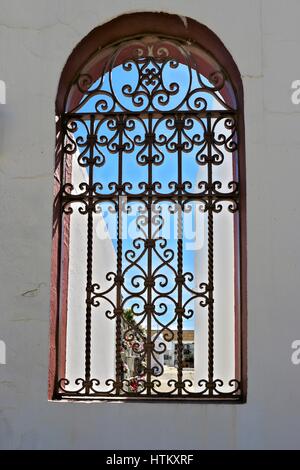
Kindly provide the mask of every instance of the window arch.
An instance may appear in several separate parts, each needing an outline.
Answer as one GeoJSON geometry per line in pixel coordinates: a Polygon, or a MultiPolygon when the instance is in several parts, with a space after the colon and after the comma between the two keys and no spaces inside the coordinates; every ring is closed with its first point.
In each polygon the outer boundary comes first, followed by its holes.
{"type": "Polygon", "coordinates": [[[241,78],[232,58],[218,38],[205,27],[188,18],[186,22],[174,15],[147,13],[126,15],[94,30],[73,51],[62,73],[56,102],[57,130],[51,307],[49,398],[88,399],[159,399],[231,401],[245,401],[246,383],[246,327],[245,186],[243,95],[241,78]]]}

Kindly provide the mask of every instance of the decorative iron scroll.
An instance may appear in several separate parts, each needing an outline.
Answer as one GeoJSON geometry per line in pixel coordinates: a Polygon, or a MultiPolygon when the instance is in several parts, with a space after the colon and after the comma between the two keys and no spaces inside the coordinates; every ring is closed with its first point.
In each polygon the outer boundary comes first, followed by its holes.
{"type": "Polygon", "coordinates": [[[109,50],[108,58],[99,57],[95,65],[92,60],[83,68],[82,73],[77,76],[72,92],[78,96],[71,112],[84,112],[87,108],[89,112],[104,113],[126,112],[138,114],[142,112],[165,112],[185,111],[196,112],[221,110],[231,112],[235,111],[236,107],[234,92],[225,73],[216,62],[205,53],[201,56],[201,51],[193,46],[159,38],[145,37],[138,40],[133,40],[109,50]]]}
{"type": "Polygon", "coordinates": [[[71,90],[74,96],[72,109],[62,116],[63,136],[63,155],[84,169],[87,176],[76,191],[71,181],[63,181],[61,188],[61,216],[72,213],[74,208],[87,217],[87,248],[85,362],[85,375],[71,384],[67,377],[58,379],[56,396],[74,398],[120,398],[239,399],[241,390],[239,378],[234,377],[226,384],[214,374],[214,221],[218,213],[226,209],[234,215],[238,213],[239,205],[237,112],[233,90],[225,72],[207,53],[190,44],[162,38],[144,37],[114,46],[101,60],[91,60],[78,76],[71,90]],[[208,310],[208,353],[207,376],[195,384],[183,377],[183,322],[195,315],[193,302],[208,310]],[[116,325],[116,375],[105,382],[105,392],[98,378],[91,376],[91,344],[92,308],[100,309],[103,300],[111,306],[103,313],[116,325]],[[207,278],[196,287],[194,273],[184,271],[183,225],[182,216],[194,203],[198,204],[202,212],[207,214],[208,264],[207,278]],[[107,273],[105,289],[92,278],[94,216],[105,202],[116,213],[118,234],[117,238],[115,271],[107,273]],[[168,391],[161,391],[161,379],[165,369],[161,358],[166,349],[166,343],[173,340],[175,329],[177,333],[177,378],[168,382],[168,391]],[[122,237],[122,216],[131,211],[134,203],[139,205],[139,213],[136,219],[137,236],[125,252],[122,237]],[[176,250],[170,248],[167,239],[160,235],[165,219],[162,214],[164,204],[171,217],[175,217],[177,222],[177,242],[176,250]],[[114,154],[118,160],[116,177],[106,185],[95,179],[95,170],[104,167],[114,154]],[[178,175],[165,185],[154,177],[155,168],[162,167],[172,154],[178,175]],[[137,167],[144,168],[144,177],[135,184],[124,179],[124,159],[131,154],[137,167]],[[131,345],[136,361],[138,373],[134,380],[124,376],[123,350],[127,344],[131,345]],[[186,158],[192,159],[197,168],[203,168],[206,176],[195,184],[184,178],[183,163],[186,158]],[[214,178],[214,169],[223,164],[231,155],[234,179],[228,183],[214,178]],[[153,320],[158,328],[155,333],[150,329],[153,320]],[[129,305],[131,318],[126,312],[129,305]]]}

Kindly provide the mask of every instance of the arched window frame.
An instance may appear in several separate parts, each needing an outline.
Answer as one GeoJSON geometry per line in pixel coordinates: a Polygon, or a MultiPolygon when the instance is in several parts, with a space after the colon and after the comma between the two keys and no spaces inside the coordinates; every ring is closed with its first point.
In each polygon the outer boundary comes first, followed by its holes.
{"type": "MultiPolygon", "coordinates": [[[[242,80],[238,69],[231,55],[217,36],[205,26],[189,18],[184,18],[174,15],[158,13],[135,13],[122,16],[96,28],[78,44],[71,54],[64,68],[60,79],[56,101],[56,143],[54,193],[52,263],[51,280],[50,347],[49,382],[48,393],[49,399],[57,399],[56,384],[57,378],[62,375],[58,365],[58,350],[64,351],[65,347],[63,334],[57,335],[59,321],[61,330],[66,329],[66,317],[62,316],[59,320],[59,312],[67,301],[68,251],[61,250],[61,239],[62,235],[60,223],[61,209],[61,183],[63,170],[62,139],[63,134],[61,117],[65,114],[67,102],[71,87],[83,66],[84,62],[96,51],[116,42],[136,36],[149,34],[167,36],[171,38],[190,41],[201,48],[206,50],[226,72],[234,90],[237,103],[237,120],[239,167],[239,221],[237,238],[239,242],[239,249],[234,261],[238,264],[239,275],[238,302],[240,310],[240,329],[239,336],[241,357],[240,361],[241,393],[236,401],[245,402],[247,385],[247,364],[246,360],[247,344],[246,328],[247,320],[247,305],[246,230],[246,178],[245,155],[244,105],[242,80]]],[[[68,244],[68,231],[64,227],[64,243],[68,244]]]]}

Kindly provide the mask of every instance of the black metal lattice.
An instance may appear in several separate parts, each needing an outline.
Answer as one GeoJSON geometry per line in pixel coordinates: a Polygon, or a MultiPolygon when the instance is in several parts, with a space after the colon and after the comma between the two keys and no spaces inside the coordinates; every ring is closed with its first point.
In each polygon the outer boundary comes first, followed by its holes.
{"type": "Polygon", "coordinates": [[[193,48],[178,41],[159,38],[140,38],[114,46],[111,53],[99,67],[98,78],[83,72],[73,86],[81,97],[73,108],[61,117],[63,125],[63,153],[65,159],[72,158],[73,163],[85,169],[88,178],[79,185],[80,191],[75,192],[73,182],[61,181],[61,216],[72,213],[75,202],[87,220],[87,269],[86,282],[85,376],[77,379],[73,388],[67,378],[58,378],[56,396],[72,398],[116,398],[239,399],[241,390],[239,378],[234,376],[226,385],[214,373],[214,221],[220,211],[229,210],[235,218],[239,209],[237,110],[233,99],[229,100],[230,83],[224,71],[212,61],[205,74],[193,48]],[[207,377],[197,382],[197,389],[192,389],[190,381],[183,378],[183,322],[196,314],[188,304],[192,301],[207,309],[208,321],[208,354],[207,377]],[[102,313],[116,325],[115,376],[106,382],[107,391],[101,391],[100,379],[91,376],[91,348],[92,308],[101,309],[101,300],[109,301],[111,308],[102,313]],[[103,289],[93,278],[94,217],[102,203],[109,203],[114,209],[117,222],[116,264],[114,273],[106,273],[110,286],[103,289]],[[202,212],[207,215],[207,278],[197,286],[191,284],[195,274],[184,271],[183,215],[194,203],[200,204],[202,212]],[[177,330],[177,366],[176,379],[168,381],[168,391],[159,390],[164,368],[158,356],[166,350],[159,338],[170,342],[177,330]],[[125,338],[133,341],[138,337],[140,346],[136,348],[139,371],[135,389],[123,376],[122,343],[125,338]],[[135,223],[140,235],[132,241],[131,249],[124,253],[122,234],[123,215],[133,203],[139,204],[139,212],[135,223]],[[169,248],[167,239],[160,236],[159,230],[165,222],[161,212],[162,203],[167,205],[170,216],[176,216],[177,226],[176,250],[169,248]],[[167,189],[153,177],[156,168],[165,164],[166,154],[173,155],[176,168],[176,179],[168,182],[167,189]],[[107,187],[95,178],[95,170],[104,166],[111,155],[117,156],[117,176],[107,187]],[[146,177],[136,182],[124,180],[124,157],[133,156],[136,166],[144,168],[146,177]],[[231,154],[234,179],[224,189],[224,183],[214,179],[214,168],[222,164],[231,154]],[[194,185],[183,177],[183,163],[186,158],[191,158],[206,176],[194,185]],[[134,320],[127,318],[124,312],[130,298],[134,320]],[[159,327],[154,334],[152,328],[153,318],[159,327]],[[168,307],[169,321],[164,323],[164,313],[168,307]],[[130,273],[138,269],[139,277],[130,273]],[[167,303],[173,305],[171,313],[167,303]],[[158,303],[162,309],[157,313],[158,303]]]}

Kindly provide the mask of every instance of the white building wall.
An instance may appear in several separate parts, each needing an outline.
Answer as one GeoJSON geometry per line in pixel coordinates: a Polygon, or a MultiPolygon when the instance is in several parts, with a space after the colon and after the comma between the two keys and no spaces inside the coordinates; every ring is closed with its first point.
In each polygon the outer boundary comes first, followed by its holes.
{"type": "MultiPolygon", "coordinates": [[[[73,204],[73,212],[70,219],[69,263],[68,276],[68,287],[66,353],[66,370],[65,377],[70,381],[69,390],[75,390],[79,388],[75,384],[76,378],[85,378],[85,357],[86,285],[82,280],[86,278],[87,234],[87,215],[82,215],[79,211],[80,204],[73,204]]],[[[105,382],[115,376],[115,320],[108,319],[105,313],[111,307],[107,301],[99,298],[100,305],[92,308],[91,322],[92,326],[91,345],[91,378],[97,378],[100,382],[101,390],[107,390],[105,382]]],[[[109,235],[102,212],[98,211],[93,216],[93,282],[99,284],[102,292],[109,287],[106,277],[106,273],[115,271],[116,262],[116,253],[109,235]]],[[[78,156],[74,154],[72,166],[72,183],[76,191],[81,182],[87,182],[87,170],[76,164],[78,156]]],[[[115,303],[116,293],[114,289],[106,295],[108,299],[115,303]]]]}
{"type": "Polygon", "coordinates": [[[300,106],[293,105],[290,98],[292,81],[300,78],[300,31],[299,26],[300,4],[298,0],[238,0],[216,1],[192,0],[185,2],[178,0],[117,0],[110,2],[99,0],[0,0],[0,78],[6,82],[6,104],[0,106],[0,218],[1,222],[0,339],[6,343],[6,365],[0,364],[0,448],[7,448],[170,448],[299,448],[300,414],[299,400],[300,380],[300,367],[291,363],[291,342],[300,337],[299,182],[300,160],[300,106]],[[55,141],[54,105],[60,73],[67,58],[74,47],[93,28],[117,15],[138,10],[164,11],[190,16],[212,29],[222,40],[233,56],[242,74],[245,91],[245,106],[248,200],[248,344],[249,385],[247,404],[236,406],[232,405],[155,403],[109,403],[103,404],[47,403],[48,350],[53,164],[55,141]]]}
{"type": "MultiPolygon", "coordinates": [[[[213,307],[214,321],[214,378],[223,380],[224,385],[221,389],[226,393],[233,389],[229,384],[232,379],[237,378],[235,374],[235,334],[234,275],[234,216],[228,209],[228,203],[223,203],[223,207],[220,213],[214,213],[213,218],[214,232],[213,236],[214,246],[214,303],[213,307]]],[[[208,307],[203,308],[199,301],[195,301],[195,334],[195,384],[204,379],[208,380],[208,307]]],[[[201,231],[201,237],[195,251],[194,259],[195,287],[204,282],[208,283],[208,215],[198,206],[196,214],[196,223],[201,231]]],[[[215,165],[212,174],[213,181],[222,181],[222,191],[227,192],[229,182],[234,180],[233,171],[233,154],[222,149],[225,158],[221,165],[215,165]]],[[[203,180],[203,170],[199,169],[196,179],[196,184],[203,180]]],[[[218,132],[230,136],[223,125],[218,132]]]]}

